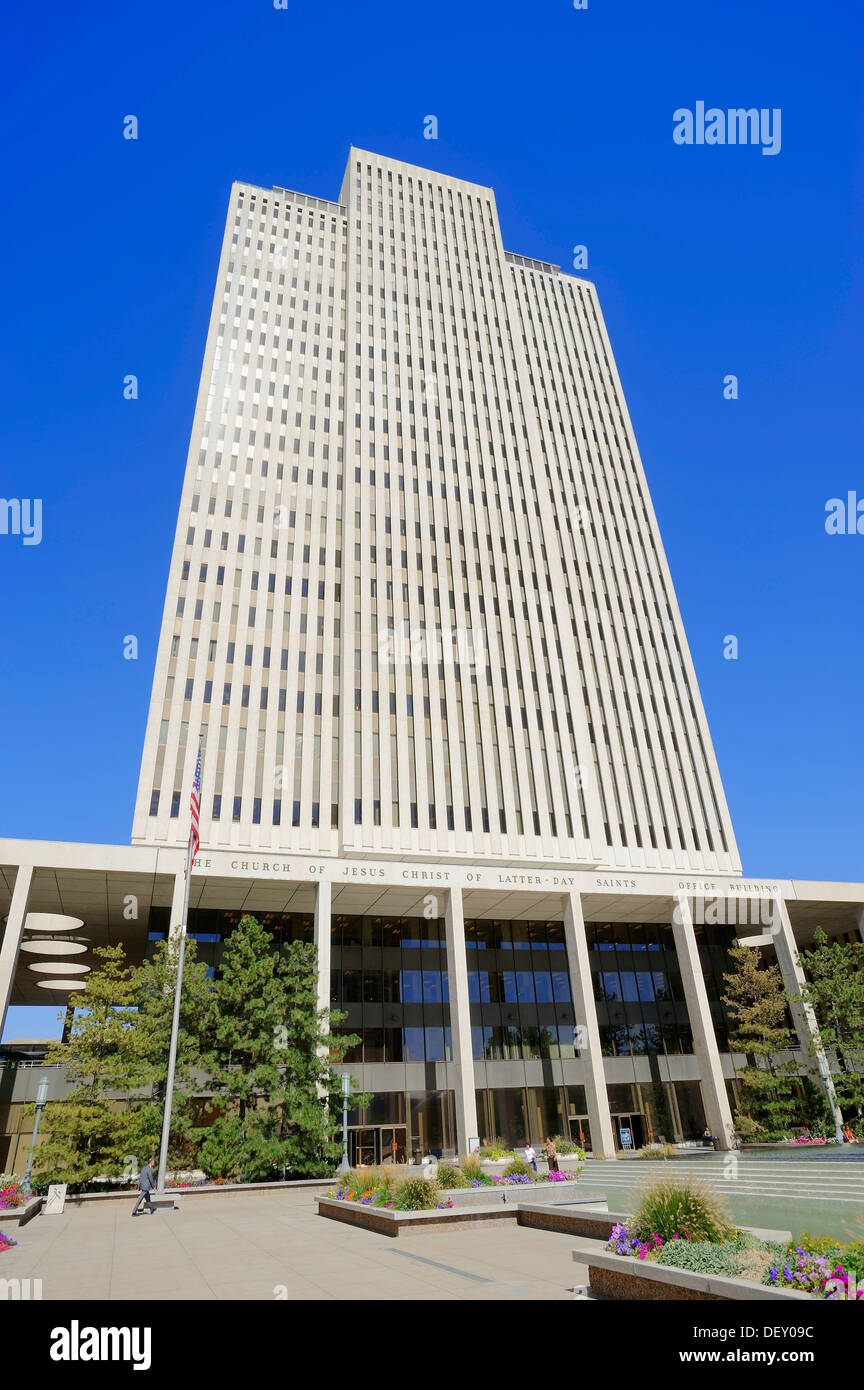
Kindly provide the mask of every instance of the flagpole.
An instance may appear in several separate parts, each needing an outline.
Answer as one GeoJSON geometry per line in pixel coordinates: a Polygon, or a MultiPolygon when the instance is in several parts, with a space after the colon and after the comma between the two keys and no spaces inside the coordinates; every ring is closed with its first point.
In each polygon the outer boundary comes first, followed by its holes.
{"type": "MultiPolygon", "coordinates": [[[[158,1171],[157,1191],[164,1195],[167,1169],[167,1161],[179,1032],[179,1025],[190,891],[193,839],[193,831],[191,826],[187,850],[184,895],[178,954],[170,1043],[158,1171]]],[[[201,750],[199,745],[199,761],[201,757],[201,750]]]]}

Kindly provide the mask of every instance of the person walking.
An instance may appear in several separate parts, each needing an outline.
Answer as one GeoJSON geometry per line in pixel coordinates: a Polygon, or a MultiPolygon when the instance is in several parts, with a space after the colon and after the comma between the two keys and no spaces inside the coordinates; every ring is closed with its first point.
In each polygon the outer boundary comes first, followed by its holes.
{"type": "Polygon", "coordinates": [[[152,1155],[142,1169],[138,1180],[139,1195],[132,1213],[133,1217],[139,1214],[139,1208],[142,1203],[146,1203],[146,1208],[152,1215],[155,1211],[150,1196],[151,1191],[155,1188],[155,1176],[153,1170],[154,1159],[152,1155]]]}
{"type": "Polygon", "coordinates": [[[548,1162],[549,1172],[555,1172],[559,1171],[557,1152],[553,1141],[551,1137],[547,1137],[545,1143],[546,1154],[548,1162]]]}
{"type": "Polygon", "coordinates": [[[533,1170],[535,1174],[537,1173],[536,1152],[531,1144],[530,1141],[526,1141],[525,1150],[525,1157],[526,1161],[533,1170]]]}

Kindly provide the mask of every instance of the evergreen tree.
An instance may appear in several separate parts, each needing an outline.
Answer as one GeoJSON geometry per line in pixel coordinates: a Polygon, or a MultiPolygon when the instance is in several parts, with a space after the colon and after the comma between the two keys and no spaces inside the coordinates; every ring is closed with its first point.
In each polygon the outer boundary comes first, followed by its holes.
{"type": "Polygon", "coordinates": [[[823,1047],[836,1055],[836,1068],[831,1072],[840,1110],[853,1111],[859,1116],[864,1112],[864,942],[829,941],[824,929],[817,927],[812,948],[800,953],[799,960],[807,978],[799,998],[811,1006],[815,1015],[823,1047]]]}
{"type": "MultiPolygon", "coordinates": [[[[281,1175],[287,1166],[293,1176],[332,1172],[340,1150],[330,1137],[334,1125],[328,1100],[338,1090],[329,1056],[338,1060],[358,1037],[331,1039],[327,1033],[329,1011],[317,1010],[315,946],[295,942],[281,955],[273,949],[273,936],[252,916],[246,914],[228,939],[213,988],[205,1028],[204,1062],[215,1101],[222,1113],[205,1133],[199,1160],[210,1176],[252,1181],[281,1175]]],[[[329,1021],[339,1023],[344,1015],[335,1015],[329,1021]]]]}
{"type": "MultiPolygon", "coordinates": [[[[313,944],[296,941],[288,944],[278,958],[278,976],[283,990],[283,1021],[277,1032],[280,1079],[267,1114],[267,1122],[280,1143],[280,1162],[288,1167],[291,1177],[311,1177],[332,1173],[341,1155],[341,1139],[334,1135],[334,1120],[341,1112],[341,1079],[337,1069],[348,1049],[360,1041],[359,1036],[333,1033],[345,1022],[346,1013],[317,1009],[317,951],[313,944]]],[[[369,1096],[352,1096],[352,1108],[368,1104],[369,1096]]]]}
{"type": "Polygon", "coordinates": [[[735,1118],[737,1127],[768,1139],[781,1137],[783,1132],[801,1123],[800,1086],[795,1061],[777,1062],[776,1055],[793,1047],[793,1038],[786,1021],[786,1002],[779,966],[765,963],[757,949],[734,943],[728,952],[735,969],[723,976],[727,989],[723,1001],[729,1012],[731,1050],[746,1054],[747,1067],[737,1075],[741,1093],[740,1106],[735,1118]]]}
{"type": "Polygon", "coordinates": [[[146,1084],[149,1071],[136,1043],[135,1013],[138,991],[138,971],[126,965],[123,945],[95,949],[102,966],[88,976],[85,989],[78,995],[74,1020],[66,1041],[53,1043],[47,1054],[46,1064],[63,1066],[65,1079],[74,1088],[68,1096],[46,1104],[39,1129],[44,1139],[38,1144],[33,1165],[39,1182],[56,1181],[79,1185],[100,1176],[118,1177],[125,1168],[127,1156],[142,1154],[149,1143],[147,1105],[145,1098],[128,1095],[146,1084]]]}

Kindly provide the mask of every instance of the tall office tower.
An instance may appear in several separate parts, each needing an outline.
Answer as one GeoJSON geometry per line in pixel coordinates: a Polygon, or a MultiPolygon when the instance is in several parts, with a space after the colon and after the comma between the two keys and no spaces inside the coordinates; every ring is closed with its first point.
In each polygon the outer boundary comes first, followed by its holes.
{"type": "Polygon", "coordinates": [[[338,204],[285,190],[233,185],[172,558],[136,807],[133,843],[184,844],[186,806],[200,731],[205,743],[201,845],[377,858],[740,873],[740,863],[697,684],[639,455],[593,285],[503,248],[493,190],[352,148],[338,204]]]}

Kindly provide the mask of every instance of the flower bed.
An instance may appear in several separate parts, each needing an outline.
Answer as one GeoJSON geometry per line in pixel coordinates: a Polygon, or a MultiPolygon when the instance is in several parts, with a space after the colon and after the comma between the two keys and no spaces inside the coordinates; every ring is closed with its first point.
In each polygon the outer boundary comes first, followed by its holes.
{"type": "Polygon", "coordinates": [[[828,1300],[864,1299],[864,1287],[857,1289],[858,1272],[864,1265],[864,1253],[861,1243],[847,1247],[836,1245],[821,1254],[789,1242],[785,1244],[762,1239],[752,1233],[737,1229],[731,1239],[719,1241],[696,1240],[676,1232],[665,1241],[656,1231],[644,1238],[623,1223],[617,1223],[605,1247],[608,1253],[652,1264],[721,1277],[735,1278],[777,1289],[793,1290],[828,1300]],[[850,1278],[854,1289],[850,1295],[850,1278]]]}
{"type": "Polygon", "coordinates": [[[17,1242],[13,1240],[0,1231],[0,1253],[17,1245],[17,1242]]]}
{"type": "Polygon", "coordinates": [[[434,1178],[404,1178],[385,1170],[377,1174],[351,1173],[343,1184],[326,1194],[332,1200],[391,1210],[419,1210],[446,1209],[502,1199],[506,1201],[506,1193],[512,1189],[528,1194],[565,1192],[576,1186],[574,1176],[558,1172],[535,1176],[531,1174],[481,1175],[470,1179],[454,1180],[451,1170],[442,1175],[442,1182],[434,1178]]]}
{"type": "Polygon", "coordinates": [[[810,1295],[796,1290],[768,1287],[744,1278],[665,1265],[656,1260],[643,1261],[615,1253],[599,1252],[594,1248],[577,1247],[571,1253],[575,1263],[588,1266],[589,1283],[592,1293],[605,1299],[633,1301],[770,1301],[810,1303],[810,1295]]]}
{"type": "Polygon", "coordinates": [[[4,1175],[0,1177],[0,1212],[10,1211],[26,1204],[28,1198],[23,1188],[21,1181],[13,1176],[4,1175]]]}

